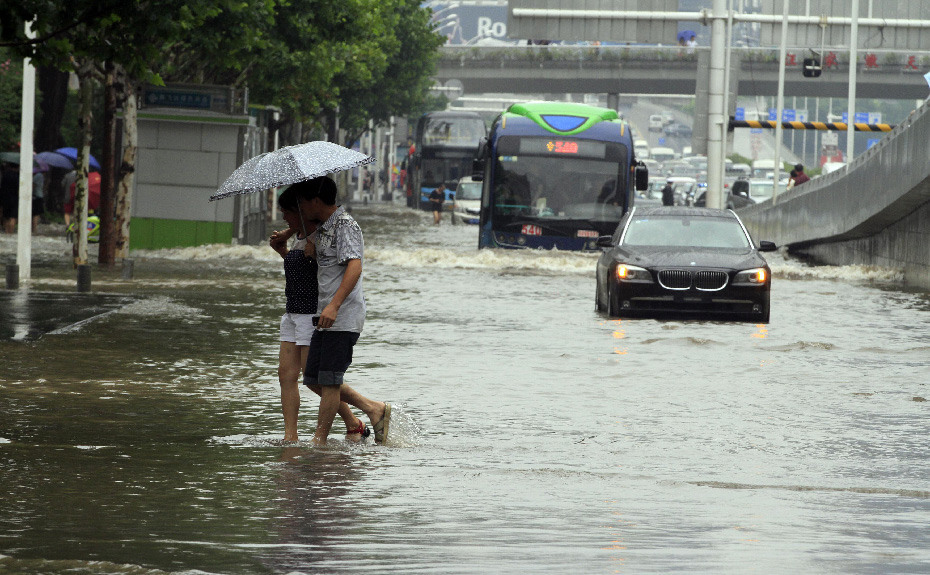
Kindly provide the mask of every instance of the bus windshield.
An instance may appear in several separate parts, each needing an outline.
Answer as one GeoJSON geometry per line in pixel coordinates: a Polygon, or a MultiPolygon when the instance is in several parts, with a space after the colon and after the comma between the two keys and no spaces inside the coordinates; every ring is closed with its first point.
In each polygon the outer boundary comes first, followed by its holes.
{"type": "Polygon", "coordinates": [[[430,117],[424,129],[422,145],[427,146],[446,146],[472,149],[477,147],[480,139],[486,135],[486,129],[483,120],[479,118],[455,117],[430,117]]]}
{"type": "Polygon", "coordinates": [[[566,141],[549,138],[506,136],[500,138],[493,186],[493,215],[500,224],[515,219],[618,221],[625,210],[627,158],[626,147],[621,144],[580,140],[566,141]]]}

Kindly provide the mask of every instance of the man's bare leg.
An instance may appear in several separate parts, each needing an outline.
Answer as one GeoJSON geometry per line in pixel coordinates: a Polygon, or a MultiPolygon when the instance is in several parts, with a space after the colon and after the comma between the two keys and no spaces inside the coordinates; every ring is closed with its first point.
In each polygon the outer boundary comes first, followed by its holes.
{"type": "MultiPolygon", "coordinates": [[[[384,402],[372,400],[362,395],[352,388],[347,384],[341,384],[340,398],[342,402],[355,407],[363,411],[373,426],[383,418],[385,411],[385,406],[384,402]]],[[[309,386],[315,393],[320,394],[320,385],[309,386]]]]}
{"type": "Polygon", "coordinates": [[[335,417],[340,405],[340,385],[329,385],[325,386],[321,386],[321,399],[319,409],[317,427],[313,439],[314,444],[319,445],[325,445],[335,417]]]}

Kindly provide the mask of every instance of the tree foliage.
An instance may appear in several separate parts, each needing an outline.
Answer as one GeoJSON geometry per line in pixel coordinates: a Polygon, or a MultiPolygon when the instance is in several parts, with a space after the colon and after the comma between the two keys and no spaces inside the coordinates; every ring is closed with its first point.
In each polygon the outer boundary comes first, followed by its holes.
{"type": "Polygon", "coordinates": [[[22,66],[22,60],[15,56],[11,55],[9,50],[0,49],[0,151],[6,151],[10,150],[17,151],[15,146],[20,137],[21,117],[22,66]]]}

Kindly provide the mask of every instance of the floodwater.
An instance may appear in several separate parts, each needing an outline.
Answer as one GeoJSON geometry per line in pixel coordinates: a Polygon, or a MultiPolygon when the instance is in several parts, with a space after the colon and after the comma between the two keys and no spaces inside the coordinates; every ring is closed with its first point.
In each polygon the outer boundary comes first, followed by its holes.
{"type": "MultiPolygon", "coordinates": [[[[594,254],[476,251],[476,227],[431,226],[429,214],[375,204],[353,210],[366,234],[365,286],[370,313],[346,381],[369,396],[395,402],[392,445],[346,444],[338,420],[329,446],[283,445],[277,378],[277,323],[284,304],[281,259],[267,247],[220,246],[135,253],[135,278],[94,269],[94,293],[108,294],[106,313],[34,337],[6,338],[0,346],[0,572],[37,574],[278,573],[383,573],[466,574],[507,573],[930,573],[930,401],[930,296],[900,289],[895,271],[850,267],[812,267],[773,253],[772,323],[765,325],[700,321],[610,320],[594,311],[594,254]]],[[[63,239],[35,238],[32,291],[74,293],[75,279],[63,239]]],[[[305,393],[300,423],[303,439],[311,437],[316,417],[314,396],[305,393]]],[[[0,236],[3,257],[16,253],[12,237],[0,236]]]]}

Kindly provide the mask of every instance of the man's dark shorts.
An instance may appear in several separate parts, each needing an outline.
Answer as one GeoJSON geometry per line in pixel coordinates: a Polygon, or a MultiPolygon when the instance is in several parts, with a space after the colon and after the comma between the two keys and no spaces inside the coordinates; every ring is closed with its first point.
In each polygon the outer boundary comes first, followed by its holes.
{"type": "Polygon", "coordinates": [[[361,334],[355,332],[341,331],[316,330],[311,337],[307,362],[304,373],[304,385],[308,386],[315,385],[329,386],[342,384],[345,372],[352,362],[353,347],[361,334]]]}

